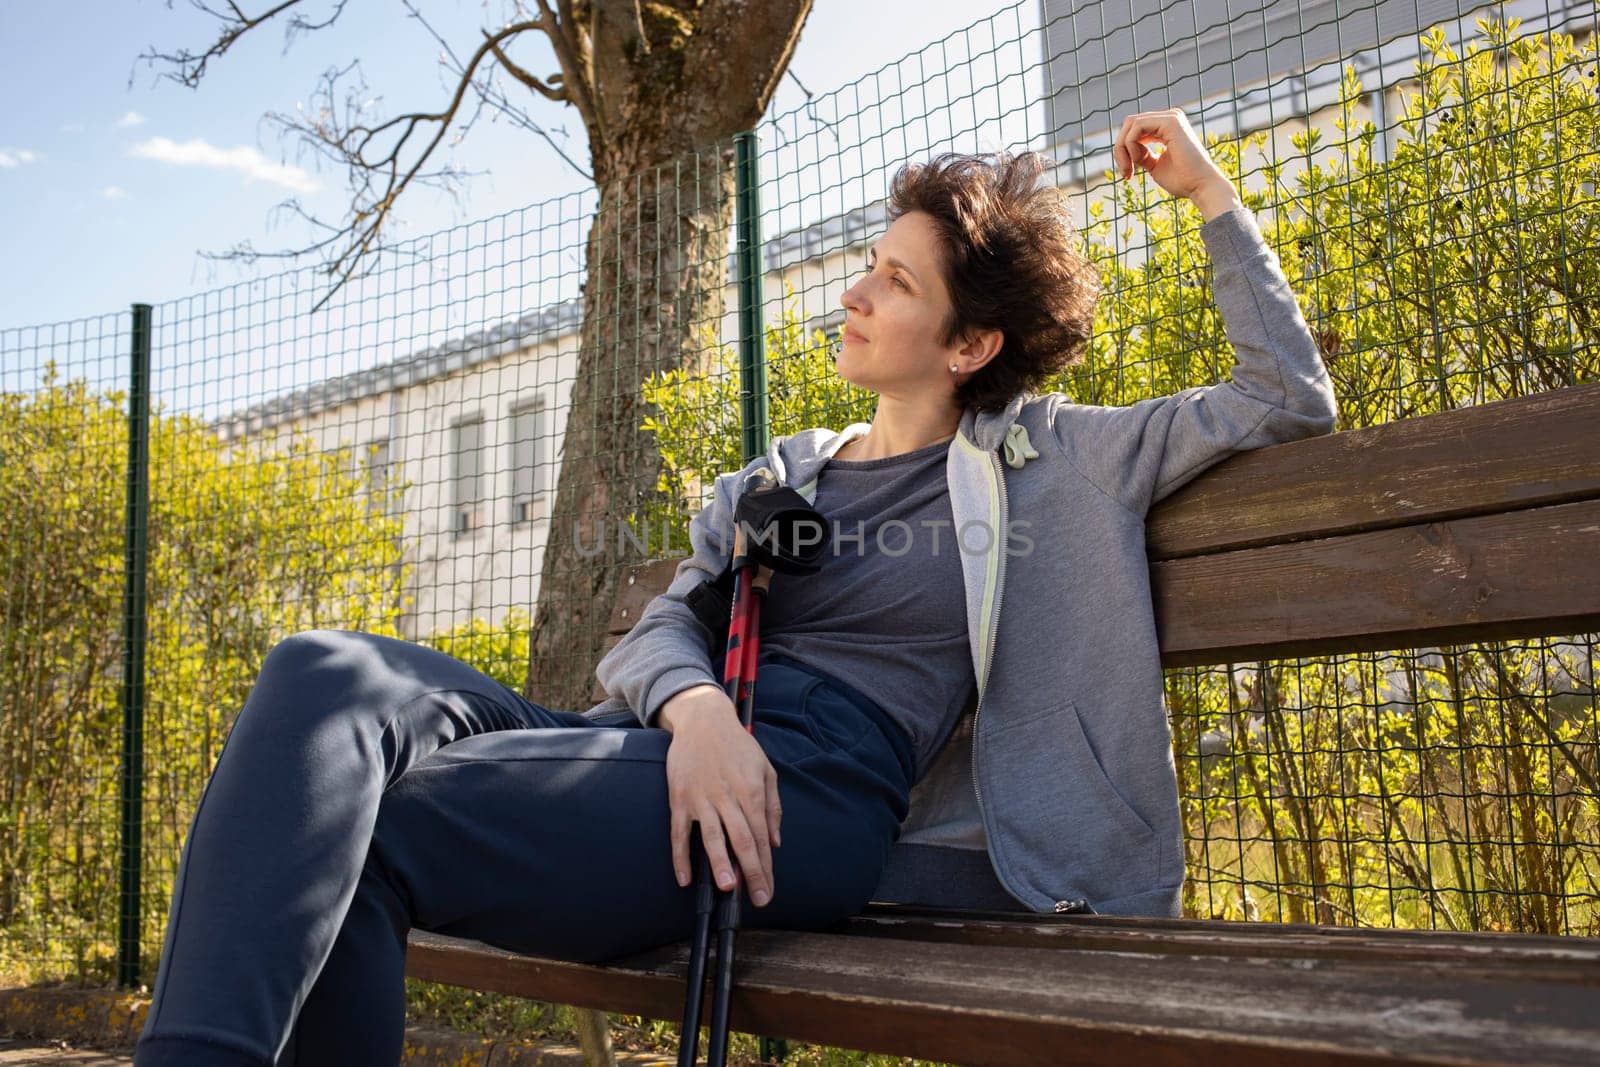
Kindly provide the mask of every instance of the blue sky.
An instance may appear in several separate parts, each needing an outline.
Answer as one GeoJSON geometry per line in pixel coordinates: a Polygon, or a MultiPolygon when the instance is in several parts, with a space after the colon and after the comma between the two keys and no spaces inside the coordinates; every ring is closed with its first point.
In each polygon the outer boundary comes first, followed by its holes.
{"type": "MultiPolygon", "coordinates": [[[[311,95],[321,71],[359,57],[370,90],[387,114],[436,105],[446,76],[436,63],[437,46],[394,0],[353,0],[334,28],[301,37],[285,51],[283,29],[269,25],[254,31],[211,66],[197,91],[162,79],[137,57],[148,49],[204,48],[215,37],[212,20],[182,0],[82,0],[76,3],[0,3],[0,88],[13,103],[0,127],[0,227],[9,253],[0,259],[0,329],[120,311],[135,301],[158,302],[285,267],[243,268],[206,262],[197,251],[221,251],[243,240],[265,250],[304,243],[303,225],[275,215],[273,207],[293,194],[323,218],[339,218],[347,201],[343,173],[311,158],[260,120],[267,111],[291,112],[311,95]]],[[[814,94],[838,88],[1011,4],[974,4],[966,0],[816,0],[790,69],[814,94]]],[[[413,188],[401,203],[399,236],[424,234],[586,188],[589,184],[536,135],[484,117],[449,157],[460,169],[488,172],[471,180],[460,203],[431,188],[413,188]]],[[[423,10],[448,40],[467,41],[502,16],[503,0],[427,0],[423,10]]],[[[547,129],[566,128],[569,154],[587,167],[587,151],[576,113],[540,99],[527,108],[547,129]]],[[[805,102],[796,80],[785,77],[768,115],[786,113],[805,102]]],[[[556,69],[541,40],[515,56],[538,74],[556,69]]],[[[1036,25],[1036,4],[1022,3],[1006,19],[1036,25]]],[[[318,0],[306,10],[313,16],[330,5],[318,0]]]]}

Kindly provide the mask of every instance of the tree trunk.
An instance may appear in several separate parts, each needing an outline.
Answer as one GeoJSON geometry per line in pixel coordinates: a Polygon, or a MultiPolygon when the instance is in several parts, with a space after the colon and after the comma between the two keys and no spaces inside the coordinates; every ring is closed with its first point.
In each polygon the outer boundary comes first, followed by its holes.
{"type": "MultiPolygon", "coordinates": [[[[625,524],[655,500],[661,465],[657,443],[640,428],[645,413],[641,383],[650,373],[709,364],[724,312],[728,240],[734,205],[732,134],[755,126],[786,68],[812,0],[769,0],[755,7],[738,0],[670,0],[643,6],[623,0],[594,0],[587,32],[570,20],[554,36],[569,97],[584,117],[600,202],[588,237],[582,336],[533,624],[525,696],[549,708],[586,710],[622,566],[640,560],[623,558],[618,535],[625,524]]],[[[610,1049],[586,1038],[585,1056],[591,1067],[612,1067],[610,1049]]],[[[603,1012],[579,1012],[585,1035],[607,1030],[603,1012]]]]}
{"type": "Polygon", "coordinates": [[[758,6],[739,0],[670,0],[644,5],[628,0],[593,0],[587,5],[562,6],[561,25],[546,27],[562,66],[563,92],[584,118],[600,203],[588,237],[582,338],[531,638],[525,695],[549,708],[586,710],[620,571],[626,560],[617,547],[621,526],[655,498],[661,465],[656,442],[644,433],[641,381],[650,373],[690,366],[708,354],[723,316],[729,231],[734,207],[732,136],[757,124],[790,60],[812,0],[769,0],[758,6]]]}
{"type": "Polygon", "coordinates": [[[582,341],[562,447],[558,485],[543,561],[525,694],[543,706],[568,710],[587,709],[621,570],[642,560],[620,530],[656,497],[661,460],[654,436],[640,428],[646,412],[640,383],[651,373],[708,363],[725,308],[726,261],[734,202],[733,150],[729,141],[704,147],[691,157],[611,182],[601,188],[600,204],[588,236],[582,341]]]}

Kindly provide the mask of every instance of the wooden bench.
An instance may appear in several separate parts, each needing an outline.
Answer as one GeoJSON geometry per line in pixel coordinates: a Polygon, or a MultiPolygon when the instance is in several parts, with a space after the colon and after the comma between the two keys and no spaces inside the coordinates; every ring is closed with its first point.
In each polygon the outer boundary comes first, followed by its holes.
{"type": "MultiPolygon", "coordinates": [[[[1287,1063],[1600,1063],[1600,938],[1397,930],[1177,919],[966,911],[874,903],[830,932],[741,931],[730,1020],[737,1031],[965,1064],[1287,1063]]],[[[1589,632],[1600,628],[1600,387],[1590,385],[1251,451],[1222,462],[1152,510],[1146,523],[1158,629],[1166,666],[1228,663],[1313,654],[1437,646],[1444,643],[1589,632]]],[[[412,977],[609,1011],[681,1021],[688,950],[686,942],[596,966],[525,957],[473,942],[412,931],[406,969],[412,977]]],[[[636,567],[617,602],[612,634],[620,636],[671,578],[677,560],[636,567]]]]}

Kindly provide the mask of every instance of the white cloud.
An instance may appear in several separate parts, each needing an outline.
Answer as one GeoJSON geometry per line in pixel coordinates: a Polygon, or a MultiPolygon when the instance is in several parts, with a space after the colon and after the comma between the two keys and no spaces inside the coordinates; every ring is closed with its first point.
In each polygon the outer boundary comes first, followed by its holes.
{"type": "Polygon", "coordinates": [[[36,162],[39,157],[37,153],[27,149],[5,148],[0,148],[0,168],[13,168],[36,162]]]}
{"type": "Polygon", "coordinates": [[[299,193],[310,194],[320,189],[317,183],[303,168],[269,161],[253,148],[242,145],[224,149],[197,138],[180,144],[164,137],[154,137],[133,146],[129,151],[130,156],[150,159],[181,166],[198,166],[239,171],[249,181],[263,181],[282,186],[299,193]]]}
{"type": "Polygon", "coordinates": [[[109,200],[116,200],[125,199],[128,195],[120,186],[110,185],[104,188],[101,192],[102,197],[109,200]]]}
{"type": "Polygon", "coordinates": [[[116,126],[120,128],[130,128],[144,124],[148,120],[136,111],[130,110],[116,122],[116,126]]]}

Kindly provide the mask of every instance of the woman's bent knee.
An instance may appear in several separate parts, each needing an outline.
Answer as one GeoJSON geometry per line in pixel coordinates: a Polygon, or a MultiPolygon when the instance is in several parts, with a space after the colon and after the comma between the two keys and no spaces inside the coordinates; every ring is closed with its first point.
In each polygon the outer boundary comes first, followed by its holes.
{"type": "Polygon", "coordinates": [[[269,649],[258,673],[257,685],[264,679],[286,675],[292,677],[302,673],[321,656],[326,655],[333,645],[335,631],[323,630],[308,630],[296,632],[282,639],[269,649]]]}
{"type": "Polygon", "coordinates": [[[370,636],[361,632],[326,628],[315,628],[296,632],[278,641],[268,652],[263,662],[263,669],[279,660],[299,661],[308,655],[326,654],[340,644],[370,636]]]}
{"type": "Polygon", "coordinates": [[[290,729],[313,729],[335,721],[344,723],[352,716],[368,715],[377,718],[392,714],[383,673],[371,667],[369,658],[347,654],[366,636],[357,632],[321,629],[297,632],[273,645],[264,659],[241,716],[241,722],[262,720],[262,727],[275,732],[290,729]]]}

